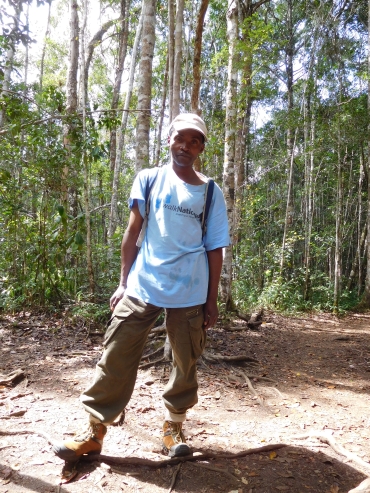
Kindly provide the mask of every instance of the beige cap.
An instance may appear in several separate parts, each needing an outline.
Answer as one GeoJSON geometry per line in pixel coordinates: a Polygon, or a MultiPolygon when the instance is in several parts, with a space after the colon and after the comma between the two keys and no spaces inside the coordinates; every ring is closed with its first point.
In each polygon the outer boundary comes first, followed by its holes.
{"type": "Polygon", "coordinates": [[[170,127],[177,131],[191,129],[198,131],[204,136],[205,140],[207,140],[207,130],[206,126],[204,122],[197,114],[189,113],[181,113],[173,119],[172,123],[171,123],[170,127]]]}

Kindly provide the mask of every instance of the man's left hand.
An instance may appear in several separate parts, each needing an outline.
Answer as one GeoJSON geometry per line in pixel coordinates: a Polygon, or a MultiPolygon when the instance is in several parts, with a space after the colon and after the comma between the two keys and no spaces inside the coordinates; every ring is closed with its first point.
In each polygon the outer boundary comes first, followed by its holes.
{"type": "Polygon", "coordinates": [[[204,329],[207,330],[207,329],[212,327],[216,324],[218,317],[218,310],[217,301],[213,301],[207,300],[207,301],[204,306],[204,329]]]}

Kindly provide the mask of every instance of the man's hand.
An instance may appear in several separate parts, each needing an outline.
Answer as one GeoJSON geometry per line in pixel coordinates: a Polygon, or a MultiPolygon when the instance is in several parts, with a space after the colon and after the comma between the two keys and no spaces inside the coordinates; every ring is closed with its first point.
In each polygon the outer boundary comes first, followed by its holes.
{"type": "Polygon", "coordinates": [[[114,293],[110,299],[110,308],[112,312],[116,306],[121,299],[123,298],[125,291],[125,286],[124,288],[121,284],[114,293]]]}
{"type": "Polygon", "coordinates": [[[217,321],[218,317],[218,310],[217,301],[215,301],[207,300],[205,304],[203,309],[204,311],[204,329],[206,330],[209,328],[213,327],[217,321]]]}

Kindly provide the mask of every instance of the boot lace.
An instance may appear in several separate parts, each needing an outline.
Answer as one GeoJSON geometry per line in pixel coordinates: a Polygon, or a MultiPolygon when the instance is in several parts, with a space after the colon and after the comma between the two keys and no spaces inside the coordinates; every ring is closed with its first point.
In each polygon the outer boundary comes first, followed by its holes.
{"type": "Polygon", "coordinates": [[[171,434],[173,439],[175,443],[181,443],[185,442],[184,436],[182,432],[181,423],[179,423],[169,422],[169,423],[171,430],[171,434]]]}

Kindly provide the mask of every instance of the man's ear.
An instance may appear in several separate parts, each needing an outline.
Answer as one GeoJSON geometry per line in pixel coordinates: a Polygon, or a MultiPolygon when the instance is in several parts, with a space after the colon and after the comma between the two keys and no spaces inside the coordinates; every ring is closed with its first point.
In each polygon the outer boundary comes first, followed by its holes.
{"type": "Polygon", "coordinates": [[[205,148],[205,144],[203,143],[201,147],[201,149],[199,153],[199,154],[203,153],[203,152],[205,148]]]}

